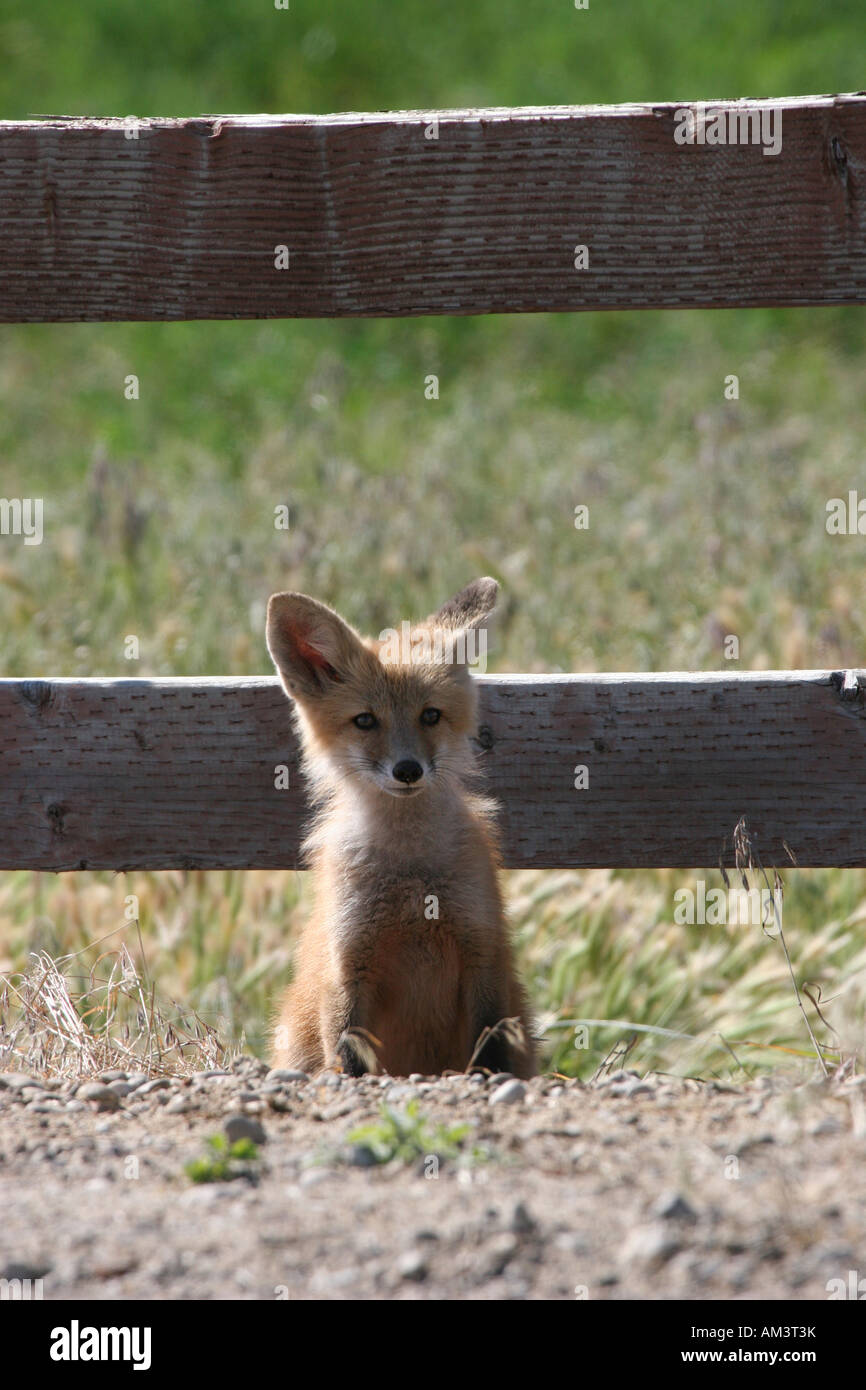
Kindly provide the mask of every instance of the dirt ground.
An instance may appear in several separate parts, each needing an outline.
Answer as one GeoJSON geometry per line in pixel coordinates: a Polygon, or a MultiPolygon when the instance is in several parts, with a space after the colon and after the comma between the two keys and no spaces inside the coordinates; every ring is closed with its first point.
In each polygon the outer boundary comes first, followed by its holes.
{"type": "Polygon", "coordinates": [[[619,1072],[592,1086],[546,1077],[524,1084],[504,1078],[346,1078],[334,1073],[301,1081],[242,1057],[230,1072],[153,1083],[140,1076],[70,1083],[0,1073],[0,1279],[40,1279],[43,1298],[127,1299],[767,1299],[828,1300],[828,1281],[866,1275],[866,1077],[795,1085],[765,1079],[739,1087],[619,1072]],[[359,1125],[380,1124],[382,1102],[402,1116],[414,1098],[427,1126],[408,1155],[384,1162],[371,1144],[348,1138],[359,1125]],[[184,1169],[227,1124],[230,1137],[259,1134],[258,1157],[232,1161],[237,1178],[194,1183],[184,1169]],[[469,1126],[463,1140],[436,1129],[469,1126]]]}

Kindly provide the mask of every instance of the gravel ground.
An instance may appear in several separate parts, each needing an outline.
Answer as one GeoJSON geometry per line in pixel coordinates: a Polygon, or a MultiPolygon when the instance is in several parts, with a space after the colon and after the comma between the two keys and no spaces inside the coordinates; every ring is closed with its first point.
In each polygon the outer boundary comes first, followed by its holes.
{"type": "Polygon", "coordinates": [[[241,1057],[230,1072],[157,1080],[115,1073],[79,1084],[0,1073],[0,1278],[41,1278],[44,1298],[270,1299],[281,1298],[352,1299],[828,1299],[827,1281],[866,1273],[866,1078],[795,1085],[764,1079],[741,1087],[619,1072],[592,1086],[544,1077],[525,1084],[504,1077],[348,1078],[330,1072],[312,1080],[241,1057]],[[385,1162],[349,1136],[359,1125],[379,1122],[383,1100],[400,1115],[414,1099],[430,1127],[468,1125],[460,1156],[434,1156],[444,1141],[422,1134],[419,1153],[385,1162]],[[237,1162],[234,1179],[194,1184],[184,1166],[206,1152],[208,1136],[258,1137],[258,1157],[237,1162]]]}

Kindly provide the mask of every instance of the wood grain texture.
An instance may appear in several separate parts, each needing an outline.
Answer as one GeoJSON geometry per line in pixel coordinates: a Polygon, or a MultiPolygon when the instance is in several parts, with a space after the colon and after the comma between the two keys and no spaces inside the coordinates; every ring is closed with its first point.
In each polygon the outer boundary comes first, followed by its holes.
{"type": "Polygon", "coordinates": [[[857,94],[752,103],[751,108],[781,111],[782,153],[765,157],[760,145],[678,145],[674,140],[676,104],[314,116],[211,117],[142,121],[133,140],[124,121],[49,118],[36,122],[0,122],[0,321],[150,320],[455,314],[631,308],[866,303],[866,96],[857,94]],[[590,269],[574,270],[574,247],[589,246],[590,269]],[[289,270],[274,269],[274,247],[289,247],[289,270]],[[424,138],[435,115],[439,139],[424,138]]]}
{"type": "MultiPolygon", "coordinates": [[[[802,865],[866,865],[866,678],[861,673],[771,672],[767,673],[481,677],[481,747],[487,787],[500,800],[506,864],[515,867],[714,866],[738,819],[744,815],[765,863],[787,864],[786,840],[802,865]],[[589,767],[590,789],[574,790],[574,768],[581,763],[589,767]]],[[[275,679],[0,681],[0,869],[295,867],[306,809],[288,703],[275,679]],[[274,768],[282,762],[290,767],[290,790],[274,790],[274,768]]]]}

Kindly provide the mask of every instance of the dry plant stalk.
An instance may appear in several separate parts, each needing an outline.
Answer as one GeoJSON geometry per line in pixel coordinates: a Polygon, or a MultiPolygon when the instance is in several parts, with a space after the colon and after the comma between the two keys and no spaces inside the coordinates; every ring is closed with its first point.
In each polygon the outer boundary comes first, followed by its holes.
{"type": "MultiPolygon", "coordinates": [[[[753,844],[746,825],[745,818],[741,817],[734,829],[732,838],[736,871],[740,874],[743,887],[749,892],[748,872],[758,872],[762,877],[768,893],[771,893],[773,917],[788,969],[797,1004],[805,1023],[817,1059],[825,1077],[829,1075],[822,1048],[815,1035],[803,1003],[801,991],[797,983],[784,935],[778,901],[783,896],[784,884],[778,869],[773,867],[773,888],[771,892],[768,875],[753,844]]],[[[720,869],[725,886],[729,887],[729,878],[724,866],[720,861],[720,869]]],[[[785,844],[786,852],[796,866],[796,861],[790,848],[785,844]]],[[[762,929],[767,932],[767,922],[762,922],[762,929]]]]}
{"type": "Polygon", "coordinates": [[[215,1029],[200,1019],[194,1010],[181,1011],[174,1001],[159,1004],[153,987],[148,990],[125,944],[115,951],[103,952],[90,968],[84,989],[75,990],[69,968],[82,951],[55,959],[45,952],[31,956],[32,966],[25,974],[0,979],[0,1070],[19,1069],[44,1075],[83,1078],[109,1070],[142,1071],[149,1075],[183,1074],[224,1065],[230,1058],[215,1029]],[[97,971],[102,961],[112,961],[107,978],[99,978],[97,971]]]}

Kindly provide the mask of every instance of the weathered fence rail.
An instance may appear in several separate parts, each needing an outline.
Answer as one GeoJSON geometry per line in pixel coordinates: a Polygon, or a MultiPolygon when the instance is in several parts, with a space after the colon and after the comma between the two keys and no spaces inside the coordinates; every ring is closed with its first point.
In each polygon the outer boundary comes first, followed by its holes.
{"type": "Polygon", "coordinates": [[[717,102],[710,112],[779,114],[781,149],[766,155],[763,143],[677,143],[682,104],[314,116],[220,116],[183,120],[93,120],[58,118],[0,124],[0,322],[417,315],[628,308],[846,304],[866,302],[866,94],[747,103],[717,102]],[[575,268],[577,246],[587,247],[588,266],[575,268]]]}
{"type": "MultiPolygon", "coordinates": [[[[856,673],[805,672],[481,677],[481,742],[487,786],[501,800],[505,861],[510,866],[714,866],[738,819],[744,815],[765,864],[788,864],[787,843],[801,865],[866,865],[866,676],[856,673]],[[575,768],[588,768],[589,788],[575,789],[575,768]]],[[[288,703],[275,679],[0,681],[0,868],[67,870],[79,868],[295,867],[306,809],[288,703]],[[289,767],[289,790],[275,790],[275,767],[289,767]]]]}
{"type": "MultiPolygon", "coordinates": [[[[326,116],[223,116],[173,120],[51,118],[0,124],[0,322],[416,315],[629,308],[866,304],[866,93],[754,103],[494,110],[326,116]],[[680,144],[685,111],[697,139],[680,144]],[[727,135],[711,141],[706,117],[727,135]]],[[[849,672],[513,677],[482,679],[484,766],[501,807],[506,864],[513,866],[699,866],[715,864],[737,821],[745,816],[765,864],[786,862],[788,844],[802,865],[866,865],[866,711],[863,680],[849,672]],[[588,769],[589,787],[574,786],[577,766],[588,769]]],[[[286,700],[274,679],[232,680],[0,681],[0,867],[41,869],[295,866],[307,811],[286,700]],[[274,788],[278,763],[290,769],[289,790],[274,788]]]]}

